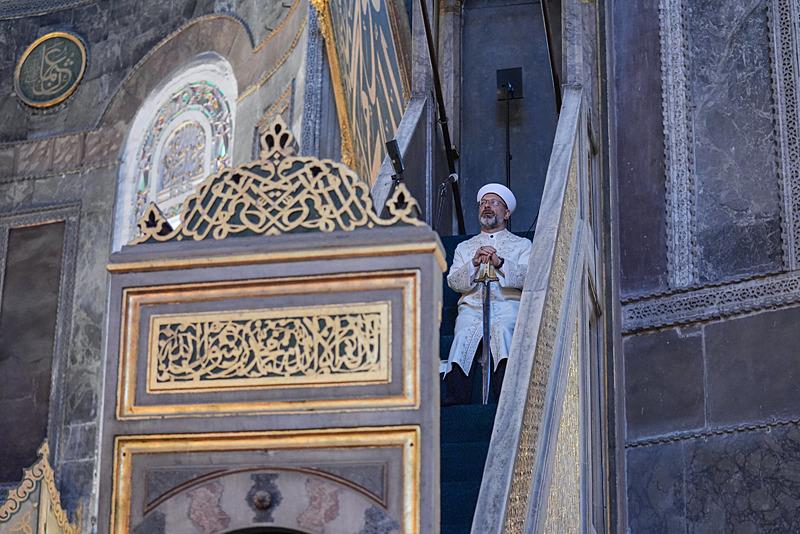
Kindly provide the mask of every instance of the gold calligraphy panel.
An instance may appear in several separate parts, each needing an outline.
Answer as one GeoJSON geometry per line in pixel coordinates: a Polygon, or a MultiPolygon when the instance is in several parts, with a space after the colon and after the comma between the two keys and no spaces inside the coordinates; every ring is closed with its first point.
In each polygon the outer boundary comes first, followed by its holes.
{"type": "Polygon", "coordinates": [[[20,99],[29,106],[41,108],[54,106],[64,101],[75,91],[83,76],[86,66],[86,51],[84,45],[76,36],[63,32],[52,32],[34,41],[24,52],[18,64],[14,78],[16,92],[20,99]]]}
{"type": "Polygon", "coordinates": [[[175,416],[200,416],[213,413],[373,410],[419,406],[419,270],[409,269],[358,273],[136,287],[123,289],[119,337],[117,416],[118,420],[175,416]]]}
{"type": "Polygon", "coordinates": [[[170,392],[183,389],[226,388],[275,385],[288,386],[325,383],[360,382],[387,382],[390,378],[390,301],[380,302],[201,314],[159,315],[151,317],[148,369],[148,392],[170,392]]]}
{"type": "Polygon", "coordinates": [[[326,40],[342,133],[342,160],[371,182],[375,179],[385,154],[384,143],[393,137],[402,117],[409,94],[407,55],[403,45],[411,42],[406,38],[407,24],[402,24],[400,19],[405,17],[403,10],[397,8],[395,0],[311,0],[320,17],[321,27],[326,40]]]}

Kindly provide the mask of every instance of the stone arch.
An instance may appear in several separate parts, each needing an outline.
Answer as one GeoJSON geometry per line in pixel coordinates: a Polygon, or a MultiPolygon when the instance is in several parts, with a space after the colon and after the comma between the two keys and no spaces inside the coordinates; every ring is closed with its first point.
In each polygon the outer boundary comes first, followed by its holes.
{"type": "Polygon", "coordinates": [[[150,504],[139,522],[132,531],[138,534],[167,532],[176,534],[201,532],[226,534],[263,532],[313,534],[319,532],[373,532],[400,533],[400,521],[390,516],[380,498],[360,486],[334,475],[306,468],[278,467],[259,467],[216,472],[173,488],[150,504]]]}
{"type": "Polygon", "coordinates": [[[177,218],[183,198],[194,190],[194,186],[210,174],[233,164],[231,156],[238,89],[231,64],[219,54],[206,52],[197,56],[179,69],[158,87],[154,88],[140,106],[128,131],[119,169],[113,242],[113,249],[118,250],[134,235],[136,222],[149,202],[157,201],[167,217],[177,218]]]}

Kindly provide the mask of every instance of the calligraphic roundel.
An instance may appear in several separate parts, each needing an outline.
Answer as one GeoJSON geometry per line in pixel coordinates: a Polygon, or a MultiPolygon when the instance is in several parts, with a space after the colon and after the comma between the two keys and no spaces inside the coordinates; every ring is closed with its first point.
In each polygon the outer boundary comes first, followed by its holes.
{"type": "Polygon", "coordinates": [[[16,93],[23,102],[30,106],[40,108],[52,107],[66,100],[77,88],[85,72],[87,59],[85,46],[77,36],[63,32],[51,32],[37,39],[25,50],[18,63],[14,79],[16,93]]]}

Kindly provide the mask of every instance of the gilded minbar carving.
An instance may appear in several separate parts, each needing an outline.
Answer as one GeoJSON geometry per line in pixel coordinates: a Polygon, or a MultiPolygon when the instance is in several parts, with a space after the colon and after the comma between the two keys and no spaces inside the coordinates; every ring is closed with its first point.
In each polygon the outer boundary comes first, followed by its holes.
{"type": "Polygon", "coordinates": [[[292,133],[280,117],[262,133],[260,159],[207,176],[185,200],[173,225],[155,202],[148,205],[138,223],[139,235],[111,257],[99,482],[98,533],[227,531],[270,528],[295,531],[368,532],[378,531],[433,532],[438,528],[437,491],[438,455],[438,338],[444,258],[438,236],[418,219],[418,205],[401,183],[379,216],[373,205],[367,183],[342,163],[297,155],[292,133]],[[324,515],[318,508],[334,502],[324,515]]]}

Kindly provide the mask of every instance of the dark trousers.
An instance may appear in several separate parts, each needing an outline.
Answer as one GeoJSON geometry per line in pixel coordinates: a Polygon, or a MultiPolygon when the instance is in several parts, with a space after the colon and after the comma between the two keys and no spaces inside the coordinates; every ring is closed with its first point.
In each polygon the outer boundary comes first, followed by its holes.
{"type": "MultiPolygon", "coordinates": [[[[480,344],[473,360],[469,373],[465,374],[459,365],[453,365],[451,370],[444,378],[445,395],[443,402],[444,406],[477,403],[481,401],[481,391],[482,368],[480,361],[481,348],[480,344]]],[[[490,399],[492,403],[497,403],[501,392],[506,367],[507,359],[503,359],[498,365],[496,370],[492,371],[490,399]]]]}

